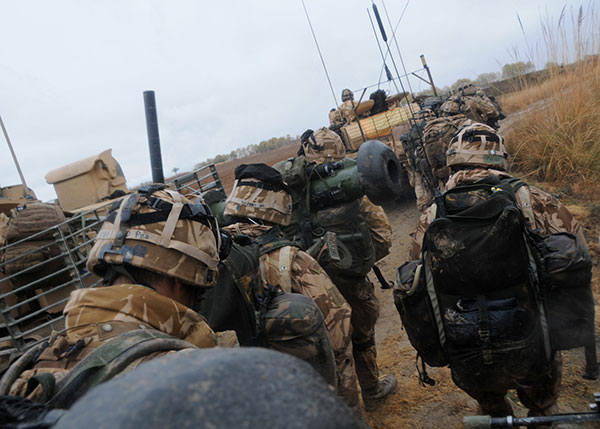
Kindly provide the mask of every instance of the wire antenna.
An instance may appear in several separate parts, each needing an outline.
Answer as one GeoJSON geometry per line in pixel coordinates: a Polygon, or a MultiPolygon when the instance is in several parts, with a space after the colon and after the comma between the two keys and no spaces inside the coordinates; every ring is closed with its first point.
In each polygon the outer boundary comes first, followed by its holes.
{"type": "Polygon", "coordinates": [[[304,0],[302,0],[303,7],[310,29],[318,51],[320,59],[324,69],[334,100],[337,109],[339,107],[334,90],[331,81],[329,74],[322,55],[319,44],[314,31],[304,0]]]}
{"type": "MultiPolygon", "coordinates": [[[[393,28],[392,34],[392,38],[397,49],[404,74],[408,77],[408,73],[404,62],[403,57],[400,51],[398,42],[396,36],[396,31],[407,9],[410,0],[407,1],[401,15],[395,28],[392,27],[392,23],[388,13],[388,11],[384,0],[382,0],[382,3],[390,28],[393,28]]],[[[407,84],[411,95],[414,99],[414,93],[410,81],[407,77],[407,84]]]]}

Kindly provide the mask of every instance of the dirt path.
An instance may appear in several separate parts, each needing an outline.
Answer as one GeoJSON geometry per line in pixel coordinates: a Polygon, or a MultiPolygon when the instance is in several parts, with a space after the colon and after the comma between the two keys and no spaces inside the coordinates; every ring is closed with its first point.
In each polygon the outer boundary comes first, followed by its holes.
{"type": "MultiPolygon", "coordinates": [[[[398,379],[399,389],[378,411],[368,414],[368,422],[374,429],[387,428],[451,428],[462,427],[462,419],[464,415],[472,415],[477,413],[477,403],[453,384],[448,368],[428,368],[428,375],[437,381],[435,386],[419,386],[415,362],[416,353],[409,342],[394,305],[391,290],[381,290],[373,277],[374,282],[377,286],[377,295],[380,301],[381,311],[376,327],[376,338],[378,345],[378,360],[382,374],[394,373],[398,379]]],[[[600,381],[590,381],[582,378],[584,361],[582,348],[574,351],[563,352],[563,378],[559,404],[561,412],[580,411],[587,411],[587,404],[591,401],[593,393],[600,391],[600,381]]],[[[395,279],[395,269],[406,260],[410,243],[410,233],[414,231],[419,215],[412,199],[384,207],[393,229],[393,244],[390,255],[378,264],[388,281],[395,279]]],[[[520,405],[515,395],[512,391],[510,396],[517,415],[524,416],[526,412],[520,405]]],[[[598,427],[591,424],[585,427],[598,427]]]]}

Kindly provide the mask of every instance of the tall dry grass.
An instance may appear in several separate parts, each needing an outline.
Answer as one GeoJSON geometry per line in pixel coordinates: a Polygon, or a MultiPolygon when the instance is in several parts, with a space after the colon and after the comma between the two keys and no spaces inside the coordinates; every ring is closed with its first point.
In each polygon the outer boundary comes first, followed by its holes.
{"type": "Polygon", "coordinates": [[[523,84],[521,90],[501,97],[500,101],[506,112],[516,112],[518,119],[510,128],[506,136],[506,143],[511,154],[514,169],[543,181],[578,183],[593,182],[595,186],[600,183],[600,61],[598,55],[600,25],[592,3],[587,7],[571,11],[570,22],[564,9],[556,24],[549,19],[542,20],[542,33],[544,38],[546,63],[569,64],[563,67],[553,66],[548,68],[549,78],[540,84],[523,84]],[[568,31],[572,32],[569,39],[568,31]]]}

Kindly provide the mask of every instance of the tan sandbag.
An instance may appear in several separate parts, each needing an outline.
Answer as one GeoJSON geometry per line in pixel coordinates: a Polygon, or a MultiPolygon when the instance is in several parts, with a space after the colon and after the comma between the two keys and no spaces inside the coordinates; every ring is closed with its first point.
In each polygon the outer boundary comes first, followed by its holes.
{"type": "MultiPolygon", "coordinates": [[[[6,235],[6,242],[11,243],[45,230],[66,220],[61,208],[57,205],[37,202],[38,203],[29,203],[15,208],[11,210],[11,214],[6,235]]],[[[39,239],[51,238],[55,231],[52,230],[45,234],[35,238],[39,239]]]]}

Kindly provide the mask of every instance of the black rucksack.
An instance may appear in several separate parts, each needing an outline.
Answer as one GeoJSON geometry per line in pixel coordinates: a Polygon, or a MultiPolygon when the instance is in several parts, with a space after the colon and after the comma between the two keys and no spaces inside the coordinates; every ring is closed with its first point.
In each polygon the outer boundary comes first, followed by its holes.
{"type": "Polygon", "coordinates": [[[511,374],[512,379],[526,376],[536,366],[549,361],[553,351],[593,344],[594,332],[594,311],[590,285],[591,261],[585,247],[574,234],[562,233],[543,236],[528,230],[514,192],[525,183],[512,179],[508,179],[494,184],[481,183],[454,188],[436,199],[437,217],[426,230],[423,242],[423,263],[414,261],[399,268],[395,302],[411,342],[424,362],[432,366],[450,365],[453,369],[467,375],[459,377],[467,382],[486,383],[486,378],[511,374]]]}

